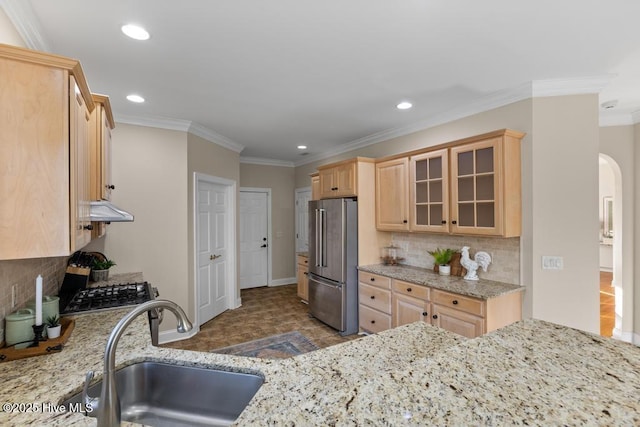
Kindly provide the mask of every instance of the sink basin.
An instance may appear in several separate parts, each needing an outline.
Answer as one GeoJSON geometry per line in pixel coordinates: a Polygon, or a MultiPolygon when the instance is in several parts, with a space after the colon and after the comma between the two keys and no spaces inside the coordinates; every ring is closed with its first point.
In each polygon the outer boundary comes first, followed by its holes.
{"type": "MultiPolygon", "coordinates": [[[[117,390],[121,405],[121,417],[123,421],[130,421],[152,426],[226,426],[232,423],[246,407],[263,383],[264,379],[257,375],[147,361],[127,366],[116,372],[116,380],[117,390]]],[[[82,392],[62,402],[68,409],[70,404],[82,403],[82,392]]],[[[89,388],[89,396],[94,397],[99,396],[102,380],[89,388]]],[[[96,416],[95,410],[89,416],[96,416]]]]}

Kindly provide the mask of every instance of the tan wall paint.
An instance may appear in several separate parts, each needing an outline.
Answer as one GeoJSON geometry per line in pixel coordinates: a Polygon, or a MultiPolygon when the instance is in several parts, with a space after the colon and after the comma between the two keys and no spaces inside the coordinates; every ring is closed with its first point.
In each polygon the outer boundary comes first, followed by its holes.
{"type": "MultiPolygon", "coordinates": [[[[188,215],[186,219],[188,226],[187,230],[188,242],[188,275],[188,279],[184,286],[189,299],[189,309],[191,314],[195,313],[196,308],[194,303],[195,299],[194,244],[194,226],[193,222],[194,210],[194,200],[193,196],[194,188],[194,173],[197,172],[216,177],[228,179],[236,182],[236,236],[238,236],[238,214],[237,204],[239,189],[240,174],[239,161],[239,154],[233,151],[213,143],[193,134],[188,134],[188,152],[186,176],[188,184],[187,196],[188,215]]],[[[238,300],[240,296],[237,280],[239,273],[238,261],[236,263],[236,281],[233,287],[235,291],[234,300],[238,300]]],[[[239,244],[236,248],[236,261],[239,260],[239,244]]]]}
{"type": "Polygon", "coordinates": [[[272,208],[271,222],[272,230],[271,250],[272,258],[271,263],[273,280],[293,278],[296,274],[295,267],[295,218],[295,199],[294,182],[295,170],[290,167],[284,167],[240,163],[240,187],[271,188],[272,208]]]}
{"type": "Polygon", "coordinates": [[[599,129],[598,124],[598,95],[577,96],[535,98],[533,112],[533,204],[533,250],[532,255],[533,317],[593,332],[599,333],[599,305],[598,180],[599,129]],[[543,255],[562,256],[564,263],[564,270],[542,270],[541,259],[543,255]]]}
{"type": "MultiPolygon", "coordinates": [[[[634,265],[638,267],[634,269],[634,333],[635,331],[634,342],[640,346],[640,225],[636,225],[634,233],[635,237],[634,242],[634,248],[636,249],[634,253],[634,265]]],[[[635,197],[634,204],[634,224],[640,224],[640,197],[638,194],[640,187],[640,124],[634,125],[634,173],[634,193],[635,197]]]]}
{"type": "MultiPolygon", "coordinates": [[[[184,181],[187,174],[187,134],[180,132],[118,123],[113,131],[112,144],[112,178],[116,188],[112,193],[112,203],[134,214],[135,221],[130,223],[114,223],[109,226],[106,237],[93,241],[88,247],[104,251],[106,255],[115,259],[117,265],[112,272],[143,272],[144,278],[158,288],[161,297],[175,302],[184,308],[191,307],[187,280],[189,268],[188,259],[189,242],[187,229],[188,207],[187,186],[184,181]]],[[[175,325],[173,316],[166,316],[160,330],[169,330],[175,325]]],[[[191,310],[188,315],[194,316],[191,310]]]]}
{"type": "Polygon", "coordinates": [[[0,43],[12,45],[22,47],[27,47],[26,44],[11,21],[6,14],[4,10],[0,6],[0,43]]]}
{"type": "Polygon", "coordinates": [[[634,235],[640,231],[635,227],[633,218],[635,197],[634,180],[635,161],[634,156],[634,126],[617,126],[600,128],[600,152],[615,162],[615,168],[619,169],[614,173],[620,181],[612,194],[616,202],[620,202],[622,206],[621,212],[614,205],[614,221],[618,224],[622,224],[622,233],[618,233],[614,240],[615,249],[617,254],[622,254],[622,259],[615,258],[614,276],[613,283],[623,289],[622,314],[622,325],[620,332],[624,338],[633,332],[633,312],[634,298],[640,291],[637,286],[634,290],[634,235]]]}

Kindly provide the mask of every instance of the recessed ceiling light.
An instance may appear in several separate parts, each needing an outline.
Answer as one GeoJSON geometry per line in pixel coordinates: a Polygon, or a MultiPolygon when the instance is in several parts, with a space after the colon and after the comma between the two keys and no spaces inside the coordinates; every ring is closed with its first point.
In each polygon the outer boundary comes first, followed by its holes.
{"type": "Polygon", "coordinates": [[[412,103],[405,101],[403,101],[396,105],[397,109],[404,110],[406,110],[412,108],[412,103]]]}
{"type": "Polygon", "coordinates": [[[136,40],[148,40],[150,37],[149,33],[143,28],[139,26],[131,24],[121,26],[121,31],[127,36],[136,40]]]}
{"type": "Polygon", "coordinates": [[[141,96],[133,94],[126,96],[127,100],[128,100],[135,103],[141,103],[145,102],[145,99],[141,96]]]}
{"type": "Polygon", "coordinates": [[[307,149],[307,146],[305,145],[298,145],[297,148],[301,150],[307,149]]]}
{"type": "Polygon", "coordinates": [[[618,102],[618,100],[611,100],[602,103],[601,106],[604,109],[611,109],[616,107],[618,102]]]}

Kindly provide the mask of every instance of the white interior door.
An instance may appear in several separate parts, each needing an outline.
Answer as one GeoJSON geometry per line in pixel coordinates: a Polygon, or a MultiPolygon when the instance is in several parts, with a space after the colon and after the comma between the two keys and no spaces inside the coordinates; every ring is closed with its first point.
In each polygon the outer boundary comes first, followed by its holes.
{"type": "Polygon", "coordinates": [[[264,286],[268,286],[268,192],[245,191],[241,190],[239,202],[240,216],[240,288],[244,289],[264,286]]]}
{"type": "Polygon", "coordinates": [[[311,199],[311,189],[304,189],[302,190],[296,190],[295,213],[296,211],[296,252],[308,252],[308,233],[309,229],[308,220],[308,203],[311,199]]]}
{"type": "Polygon", "coordinates": [[[230,212],[228,186],[204,181],[198,181],[197,242],[198,293],[199,297],[198,305],[200,325],[210,320],[224,311],[228,308],[227,282],[229,278],[227,277],[229,257],[228,238],[228,223],[230,212]]]}

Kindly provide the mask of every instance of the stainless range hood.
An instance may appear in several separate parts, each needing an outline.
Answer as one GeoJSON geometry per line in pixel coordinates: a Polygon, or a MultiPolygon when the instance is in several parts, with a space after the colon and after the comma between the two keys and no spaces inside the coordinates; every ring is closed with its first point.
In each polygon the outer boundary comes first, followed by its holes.
{"type": "Polygon", "coordinates": [[[134,221],[133,215],[115,206],[108,201],[102,200],[98,201],[90,201],[90,220],[100,222],[130,222],[134,221]]]}

